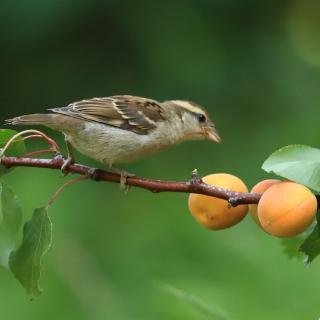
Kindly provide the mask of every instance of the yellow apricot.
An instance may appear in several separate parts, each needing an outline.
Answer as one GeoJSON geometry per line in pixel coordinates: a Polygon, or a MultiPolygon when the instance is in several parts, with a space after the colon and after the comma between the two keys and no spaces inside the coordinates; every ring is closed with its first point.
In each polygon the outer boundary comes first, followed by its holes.
{"type": "MultiPolygon", "coordinates": [[[[188,203],[190,211],[195,219],[202,225],[207,228],[215,230],[224,229],[236,224],[244,218],[248,210],[248,205],[240,205],[236,207],[229,208],[226,200],[204,195],[196,194],[190,194],[188,203]]],[[[239,192],[248,192],[246,185],[237,177],[230,174],[222,173],[217,174],[213,174],[206,176],[202,179],[205,183],[219,187],[239,192]]]]}
{"type": "Polygon", "coordinates": [[[272,235],[280,237],[292,237],[304,231],[311,223],[315,217],[317,210],[317,200],[314,194],[309,189],[302,185],[289,181],[284,181],[273,185],[264,192],[258,204],[258,217],[262,227],[265,231],[272,235]]]}
{"type": "MultiPolygon", "coordinates": [[[[270,187],[274,184],[277,183],[281,182],[281,180],[275,179],[266,179],[268,180],[263,180],[258,183],[252,188],[251,193],[263,193],[270,187]]],[[[258,226],[262,227],[258,218],[257,207],[258,207],[257,204],[252,204],[250,205],[249,206],[249,212],[252,218],[258,226]]]]}

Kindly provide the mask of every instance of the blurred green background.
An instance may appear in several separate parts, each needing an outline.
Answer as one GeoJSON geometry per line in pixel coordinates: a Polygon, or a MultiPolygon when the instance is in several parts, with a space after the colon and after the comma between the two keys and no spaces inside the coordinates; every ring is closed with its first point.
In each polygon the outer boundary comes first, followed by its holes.
{"type": "MultiPolygon", "coordinates": [[[[79,99],[120,94],[141,95],[159,100],[178,99],[192,100],[206,107],[216,123],[223,140],[221,146],[206,142],[189,142],[127,166],[127,170],[146,177],[187,180],[193,168],[198,168],[201,175],[217,172],[227,172],[240,176],[250,188],[261,179],[268,177],[260,168],[265,158],[276,149],[289,144],[300,143],[319,147],[320,93],[320,3],[316,1],[254,1],[250,0],[206,1],[163,1],[41,0],[18,1],[0,0],[0,73],[0,121],[25,113],[41,112],[49,107],[63,106],[79,99]]],[[[204,229],[195,222],[187,210],[187,194],[155,194],[133,188],[125,195],[116,184],[82,182],[67,189],[57,200],[50,211],[54,226],[54,243],[44,260],[44,271],[41,281],[45,293],[34,302],[29,302],[22,288],[6,270],[0,270],[0,319],[117,319],[121,320],[134,319],[319,319],[320,258],[307,269],[300,259],[289,260],[282,252],[280,240],[267,235],[256,227],[249,217],[231,229],[215,232],[204,229]]],[[[56,189],[65,181],[58,172],[21,167],[4,177],[22,200],[27,219],[35,208],[45,204],[56,189]]],[[[77,154],[78,160],[94,166],[99,165],[77,154]]],[[[46,131],[61,141],[61,135],[46,131]]],[[[31,142],[31,148],[39,148],[38,142],[31,142]]]]}

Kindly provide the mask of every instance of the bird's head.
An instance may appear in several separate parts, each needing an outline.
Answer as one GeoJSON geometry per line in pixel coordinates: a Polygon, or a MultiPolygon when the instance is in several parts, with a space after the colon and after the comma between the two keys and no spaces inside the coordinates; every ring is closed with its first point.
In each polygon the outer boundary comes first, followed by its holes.
{"type": "Polygon", "coordinates": [[[202,107],[195,103],[189,101],[177,100],[164,101],[163,104],[169,108],[172,108],[181,121],[181,131],[182,129],[186,140],[190,140],[205,139],[213,141],[218,143],[222,141],[216,129],[214,123],[210,119],[206,111],[202,107]]]}

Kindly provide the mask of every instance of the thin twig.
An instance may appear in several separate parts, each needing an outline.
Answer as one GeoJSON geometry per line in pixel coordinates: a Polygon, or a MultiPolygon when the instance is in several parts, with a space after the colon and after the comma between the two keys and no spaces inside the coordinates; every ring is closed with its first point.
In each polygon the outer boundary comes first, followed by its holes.
{"type": "Polygon", "coordinates": [[[48,204],[47,205],[47,209],[51,206],[59,195],[65,188],[82,180],[88,179],[90,177],[86,176],[81,176],[76,178],[75,178],[65,183],[60,187],[58,189],[53,195],[50,199],[48,204]]]}
{"type": "Polygon", "coordinates": [[[42,138],[42,135],[36,134],[32,134],[34,135],[28,135],[30,136],[23,137],[23,141],[30,139],[37,138],[42,138]]]}
{"type": "Polygon", "coordinates": [[[17,133],[9,139],[1,151],[1,156],[3,156],[4,155],[6,151],[17,138],[23,136],[23,135],[31,133],[31,135],[27,136],[26,139],[33,138],[41,136],[44,140],[48,142],[48,143],[51,147],[53,152],[60,153],[60,149],[57,143],[51,138],[47,136],[47,135],[40,131],[32,129],[28,130],[25,130],[17,133]]]}
{"type": "Polygon", "coordinates": [[[49,149],[45,149],[33,151],[25,154],[24,157],[33,157],[33,156],[42,154],[47,153],[57,153],[51,149],[53,148],[47,148],[49,149]]]}

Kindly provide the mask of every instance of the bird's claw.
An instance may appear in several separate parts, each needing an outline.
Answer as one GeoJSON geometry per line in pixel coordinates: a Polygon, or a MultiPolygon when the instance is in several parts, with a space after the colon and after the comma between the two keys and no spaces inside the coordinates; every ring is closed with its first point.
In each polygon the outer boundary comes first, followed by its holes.
{"type": "Polygon", "coordinates": [[[63,160],[63,165],[61,167],[61,171],[63,176],[67,176],[69,172],[68,169],[68,167],[74,163],[74,159],[72,157],[68,156],[66,160],[63,160]]]}
{"type": "Polygon", "coordinates": [[[136,175],[125,171],[121,171],[120,174],[120,189],[125,191],[126,193],[129,189],[129,186],[127,184],[127,178],[135,176],[136,175]]]}

